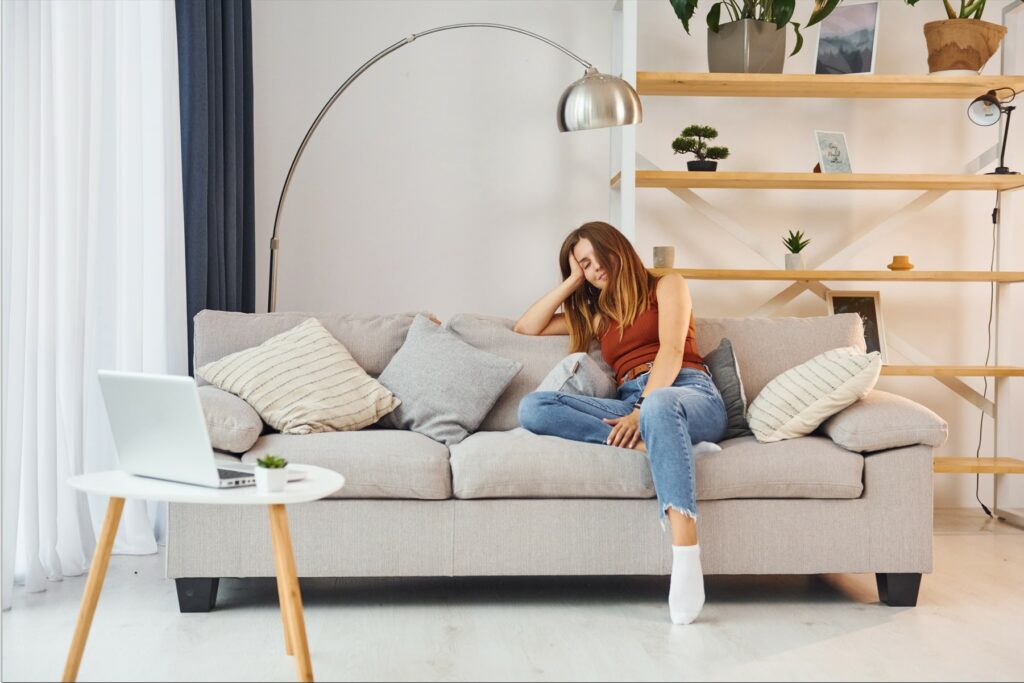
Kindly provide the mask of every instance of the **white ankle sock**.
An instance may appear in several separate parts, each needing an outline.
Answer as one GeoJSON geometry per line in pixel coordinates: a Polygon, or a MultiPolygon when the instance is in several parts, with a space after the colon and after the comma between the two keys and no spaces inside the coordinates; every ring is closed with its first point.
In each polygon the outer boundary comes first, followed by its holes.
{"type": "Polygon", "coordinates": [[[704,583],[700,559],[700,548],[699,544],[690,546],[672,546],[673,560],[669,597],[670,616],[673,624],[690,624],[699,614],[705,602],[704,583]]]}
{"type": "Polygon", "coordinates": [[[703,441],[692,445],[692,453],[695,458],[708,453],[718,452],[722,450],[718,444],[711,442],[703,441]]]}

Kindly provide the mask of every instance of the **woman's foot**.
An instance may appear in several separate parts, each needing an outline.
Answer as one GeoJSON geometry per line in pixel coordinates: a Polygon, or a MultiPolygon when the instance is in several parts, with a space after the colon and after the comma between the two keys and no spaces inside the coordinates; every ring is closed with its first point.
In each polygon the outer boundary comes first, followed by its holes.
{"type": "Polygon", "coordinates": [[[688,624],[694,621],[702,609],[705,600],[704,583],[700,559],[700,547],[696,545],[672,545],[673,561],[669,597],[670,617],[673,624],[688,624]]]}

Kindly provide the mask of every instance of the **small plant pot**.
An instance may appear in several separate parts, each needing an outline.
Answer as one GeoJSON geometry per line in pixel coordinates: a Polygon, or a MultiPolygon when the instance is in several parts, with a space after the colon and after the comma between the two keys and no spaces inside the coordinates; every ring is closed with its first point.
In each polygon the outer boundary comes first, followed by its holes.
{"type": "Polygon", "coordinates": [[[718,162],[713,160],[692,160],[687,162],[687,167],[689,171],[716,171],[718,162]]]}
{"type": "Polygon", "coordinates": [[[785,256],[785,268],[788,270],[806,270],[804,258],[802,253],[787,253],[785,256]]]}
{"type": "Polygon", "coordinates": [[[288,480],[288,474],[287,467],[283,468],[268,468],[257,466],[255,469],[256,486],[258,490],[266,492],[278,492],[283,491],[288,480]]]}
{"type": "Polygon", "coordinates": [[[928,50],[929,73],[950,75],[969,74],[978,74],[999,47],[1008,29],[1004,26],[977,19],[949,19],[925,23],[923,28],[928,50]]]}

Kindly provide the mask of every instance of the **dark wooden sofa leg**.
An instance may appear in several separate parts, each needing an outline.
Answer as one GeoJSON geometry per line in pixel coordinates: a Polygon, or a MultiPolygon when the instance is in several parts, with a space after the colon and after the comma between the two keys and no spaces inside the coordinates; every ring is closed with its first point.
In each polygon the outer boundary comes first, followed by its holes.
{"type": "Polygon", "coordinates": [[[876,582],[880,601],[890,606],[911,607],[916,606],[921,579],[921,573],[876,573],[876,582]]]}
{"type": "Polygon", "coordinates": [[[180,613],[208,612],[214,607],[220,578],[175,578],[180,613]]]}

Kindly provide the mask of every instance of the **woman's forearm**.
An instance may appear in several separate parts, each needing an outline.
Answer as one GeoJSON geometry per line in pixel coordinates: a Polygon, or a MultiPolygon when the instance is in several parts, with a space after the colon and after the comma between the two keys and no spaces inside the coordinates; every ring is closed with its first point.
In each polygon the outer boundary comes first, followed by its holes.
{"type": "Polygon", "coordinates": [[[643,392],[642,396],[646,397],[659,388],[669,387],[673,385],[682,367],[683,353],[662,346],[658,352],[643,392]]]}
{"type": "Polygon", "coordinates": [[[513,330],[518,333],[530,335],[537,335],[548,325],[557,308],[583,283],[583,278],[574,279],[570,277],[546,294],[529,308],[516,323],[513,330]]]}

